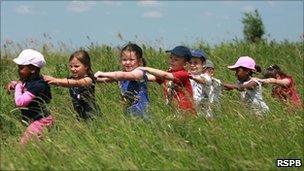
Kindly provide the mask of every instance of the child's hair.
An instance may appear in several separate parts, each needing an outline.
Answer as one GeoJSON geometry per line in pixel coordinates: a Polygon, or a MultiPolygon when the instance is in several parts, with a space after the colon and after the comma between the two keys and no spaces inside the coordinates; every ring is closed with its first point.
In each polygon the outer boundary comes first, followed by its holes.
{"type": "Polygon", "coordinates": [[[84,66],[88,67],[87,74],[92,74],[93,72],[91,68],[91,64],[90,59],[88,52],[87,52],[84,50],[80,50],[76,51],[72,54],[71,55],[69,59],[69,61],[70,61],[75,58],[81,62],[84,66]]]}
{"type": "Polygon", "coordinates": [[[274,64],[273,64],[271,65],[267,68],[266,69],[264,73],[263,74],[264,77],[267,78],[275,78],[277,74],[281,76],[288,76],[282,71],[281,70],[278,65],[274,64]]]}
{"type": "Polygon", "coordinates": [[[135,52],[135,54],[138,60],[140,60],[143,66],[146,66],[147,63],[144,57],[143,58],[143,53],[141,48],[136,44],[129,42],[128,44],[124,46],[121,50],[120,56],[122,56],[122,53],[125,51],[135,52]]]}

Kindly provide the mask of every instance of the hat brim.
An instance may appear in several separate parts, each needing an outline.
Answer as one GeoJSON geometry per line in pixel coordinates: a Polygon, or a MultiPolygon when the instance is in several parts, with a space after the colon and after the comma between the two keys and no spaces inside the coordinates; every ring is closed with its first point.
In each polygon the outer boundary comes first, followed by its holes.
{"type": "Polygon", "coordinates": [[[234,70],[239,67],[241,67],[253,70],[253,71],[257,71],[256,70],[255,68],[249,68],[244,66],[238,65],[232,65],[227,67],[230,68],[228,69],[234,70]]]}
{"type": "Polygon", "coordinates": [[[20,58],[16,58],[12,60],[18,65],[29,65],[29,63],[26,63],[24,60],[23,62],[20,58]]]}
{"type": "Polygon", "coordinates": [[[232,70],[233,70],[239,67],[241,67],[236,65],[232,65],[227,67],[232,70]]]}

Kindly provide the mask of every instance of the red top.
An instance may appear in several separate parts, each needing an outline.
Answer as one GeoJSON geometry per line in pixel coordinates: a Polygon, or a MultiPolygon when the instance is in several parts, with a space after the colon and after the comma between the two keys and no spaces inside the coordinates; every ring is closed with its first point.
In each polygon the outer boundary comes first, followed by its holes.
{"type": "Polygon", "coordinates": [[[168,72],[172,73],[175,80],[171,81],[167,80],[163,80],[159,78],[156,78],[156,82],[160,84],[164,83],[164,94],[167,101],[167,102],[171,102],[176,103],[179,107],[181,109],[185,111],[189,111],[194,114],[196,113],[194,108],[193,99],[193,94],[191,84],[189,79],[190,79],[189,73],[184,69],[180,69],[182,70],[174,70],[176,71],[169,70],[168,72]]]}
{"type": "Polygon", "coordinates": [[[282,77],[278,79],[288,79],[290,82],[291,83],[286,86],[277,85],[273,86],[272,93],[273,96],[281,101],[285,102],[287,101],[291,101],[292,104],[296,106],[301,106],[301,100],[299,95],[295,87],[295,84],[293,78],[290,76],[285,76],[287,77],[282,77]]]}

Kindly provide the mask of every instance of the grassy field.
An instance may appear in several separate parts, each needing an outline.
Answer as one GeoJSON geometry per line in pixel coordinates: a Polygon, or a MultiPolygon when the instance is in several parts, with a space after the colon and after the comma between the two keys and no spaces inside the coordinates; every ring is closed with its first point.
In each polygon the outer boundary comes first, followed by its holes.
{"type": "MultiPolygon", "coordinates": [[[[80,122],[76,119],[68,93],[68,89],[52,86],[53,99],[49,105],[51,112],[56,117],[56,122],[54,126],[45,136],[43,141],[29,143],[25,149],[19,147],[19,139],[25,128],[20,121],[20,111],[15,108],[12,95],[7,94],[3,87],[11,80],[18,78],[17,67],[11,60],[21,51],[22,47],[32,47],[11,43],[3,48],[1,47],[0,112],[1,144],[1,165],[0,170],[79,170],[124,169],[141,170],[145,169],[168,170],[199,170],[203,169],[222,170],[248,170],[271,170],[276,169],[276,158],[299,158],[303,160],[303,110],[292,110],[275,101],[271,96],[271,86],[264,87],[264,97],[270,109],[270,113],[262,119],[257,118],[244,108],[239,100],[239,91],[223,92],[220,112],[216,113],[216,120],[207,120],[203,118],[181,118],[176,116],[164,105],[162,87],[155,83],[149,83],[150,107],[150,118],[146,120],[123,115],[119,99],[119,87],[115,84],[99,84],[96,88],[97,101],[102,108],[102,116],[91,122],[80,122]]],[[[264,68],[276,62],[284,71],[293,76],[296,81],[298,90],[303,100],[303,43],[277,42],[254,44],[248,44],[240,42],[227,42],[213,46],[200,42],[188,46],[192,48],[203,48],[216,66],[216,77],[227,82],[236,82],[234,72],[228,70],[227,65],[233,64],[239,56],[248,55],[254,58],[259,65],[264,68]]],[[[92,44],[84,48],[89,51],[94,71],[111,71],[120,69],[118,58],[119,52],[117,48],[104,45],[92,44]]],[[[47,63],[41,74],[63,77],[69,76],[68,67],[68,57],[73,50],[67,47],[56,50],[49,50],[48,45],[44,45],[40,50],[45,56],[47,63]]],[[[164,49],[155,49],[145,44],[140,44],[143,50],[149,66],[162,69],[167,69],[167,56],[164,49]]]]}

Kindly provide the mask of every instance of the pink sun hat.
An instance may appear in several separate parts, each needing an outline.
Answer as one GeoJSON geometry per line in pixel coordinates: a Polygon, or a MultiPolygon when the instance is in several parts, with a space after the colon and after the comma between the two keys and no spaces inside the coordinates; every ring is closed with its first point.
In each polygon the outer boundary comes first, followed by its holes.
{"type": "Polygon", "coordinates": [[[254,60],[251,57],[247,56],[241,56],[234,65],[228,66],[229,69],[235,69],[239,67],[242,67],[250,69],[255,71],[256,69],[255,70],[255,65],[256,65],[254,60]]]}

